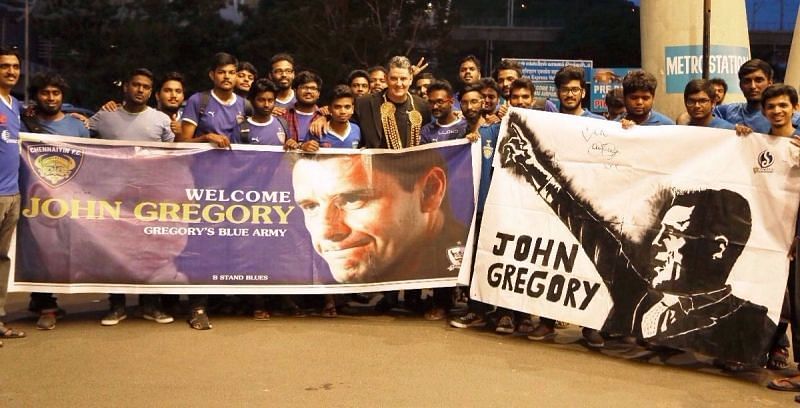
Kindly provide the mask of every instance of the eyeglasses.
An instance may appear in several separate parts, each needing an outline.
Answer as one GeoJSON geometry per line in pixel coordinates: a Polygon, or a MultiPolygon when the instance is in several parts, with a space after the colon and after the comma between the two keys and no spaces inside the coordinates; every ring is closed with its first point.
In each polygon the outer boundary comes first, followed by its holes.
{"type": "Polygon", "coordinates": [[[701,98],[703,99],[692,99],[686,100],[685,105],[688,106],[702,105],[706,105],[711,103],[711,99],[705,98],[701,98]]]}
{"type": "Polygon", "coordinates": [[[566,88],[568,87],[562,87],[564,88],[559,88],[559,92],[563,94],[567,94],[580,95],[580,94],[583,89],[579,87],[572,87],[566,88]]]}
{"type": "Polygon", "coordinates": [[[292,69],[276,69],[271,72],[275,75],[290,74],[294,73],[294,70],[292,69]]]}
{"type": "Polygon", "coordinates": [[[301,91],[318,92],[319,90],[319,88],[315,86],[300,86],[297,88],[301,91]]]}
{"type": "Polygon", "coordinates": [[[433,106],[438,106],[446,104],[451,102],[453,100],[449,99],[440,99],[438,100],[429,100],[430,105],[433,106]]]}

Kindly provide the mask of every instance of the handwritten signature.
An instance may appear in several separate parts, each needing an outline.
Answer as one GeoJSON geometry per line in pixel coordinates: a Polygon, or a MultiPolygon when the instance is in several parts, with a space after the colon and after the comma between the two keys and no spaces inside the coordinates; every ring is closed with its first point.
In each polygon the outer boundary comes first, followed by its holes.
{"type": "Polygon", "coordinates": [[[616,146],[612,143],[594,143],[588,148],[588,153],[596,156],[600,156],[605,158],[610,159],[616,156],[619,152],[616,146]]]}

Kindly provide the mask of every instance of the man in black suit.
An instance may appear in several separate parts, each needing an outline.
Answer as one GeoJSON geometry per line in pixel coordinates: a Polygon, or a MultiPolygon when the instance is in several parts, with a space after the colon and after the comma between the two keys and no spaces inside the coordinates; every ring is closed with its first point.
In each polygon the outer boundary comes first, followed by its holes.
{"type": "Polygon", "coordinates": [[[737,193],[729,190],[671,191],[656,209],[660,220],[642,241],[646,245],[636,244],[612,228],[611,223],[598,214],[592,201],[563,173],[552,152],[544,149],[535,135],[515,113],[510,119],[508,136],[499,144],[502,165],[531,184],[575,236],[603,279],[614,301],[614,306],[605,323],[604,331],[635,336],[654,344],[681,349],[689,349],[730,361],[756,365],[764,354],[776,326],[767,315],[767,308],[736,297],[726,283],[731,270],[745,246],[751,231],[751,215],[748,201],[737,193]]]}
{"type": "Polygon", "coordinates": [[[411,62],[404,56],[395,56],[389,60],[387,77],[388,87],[384,92],[369,95],[358,98],[356,102],[354,118],[360,126],[364,147],[371,148],[386,148],[397,149],[419,145],[419,133],[421,126],[431,121],[430,108],[426,101],[419,97],[408,93],[413,79],[411,62]]]}

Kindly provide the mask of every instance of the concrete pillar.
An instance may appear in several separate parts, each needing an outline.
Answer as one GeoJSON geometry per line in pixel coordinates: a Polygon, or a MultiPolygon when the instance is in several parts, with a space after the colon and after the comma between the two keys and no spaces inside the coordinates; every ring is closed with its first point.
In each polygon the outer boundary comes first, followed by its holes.
{"type": "Polygon", "coordinates": [[[797,88],[800,87],[800,15],[798,15],[795,26],[792,41],[785,78],[784,82],[797,88]]]}
{"type": "MultiPolygon", "coordinates": [[[[642,68],[658,78],[658,86],[655,101],[655,109],[673,118],[685,111],[683,103],[683,90],[689,80],[702,77],[703,12],[703,0],[641,0],[641,28],[642,68]]],[[[737,74],[739,66],[750,58],[750,50],[745,5],[745,0],[712,0],[711,26],[710,35],[711,45],[710,78],[721,77],[728,83],[729,89],[725,102],[745,101],[739,88],[737,74]]]]}

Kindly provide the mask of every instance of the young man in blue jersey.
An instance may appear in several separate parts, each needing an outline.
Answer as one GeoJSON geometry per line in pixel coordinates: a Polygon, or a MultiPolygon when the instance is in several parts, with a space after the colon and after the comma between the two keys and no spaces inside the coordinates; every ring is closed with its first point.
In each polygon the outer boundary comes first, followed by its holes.
{"type": "Polygon", "coordinates": [[[181,133],[175,140],[179,142],[210,142],[221,148],[229,147],[231,142],[230,137],[240,122],[244,120],[245,108],[244,100],[233,93],[236,82],[238,60],[232,55],[225,53],[217,53],[214,57],[213,64],[208,74],[214,88],[209,91],[196,93],[189,98],[183,113],[181,133]]]}
{"type": "Polygon", "coordinates": [[[286,111],[294,107],[297,100],[293,85],[295,78],[295,62],[291,55],[284,53],[280,53],[273,56],[270,61],[270,70],[269,77],[277,86],[279,91],[276,97],[275,107],[273,113],[276,116],[284,115],[286,111]]]}
{"type": "Polygon", "coordinates": [[[556,74],[554,80],[560,104],[559,109],[560,113],[599,119],[605,119],[602,117],[584,109],[582,105],[586,94],[586,87],[585,72],[582,67],[567,65],[559,70],[556,74]]]}
{"type": "MultiPolygon", "coordinates": [[[[427,98],[434,120],[424,125],[420,131],[420,144],[424,144],[457,139],[465,137],[467,133],[467,120],[455,114],[453,90],[449,82],[441,79],[430,84],[427,89],[427,98]]],[[[446,318],[448,310],[452,305],[452,288],[435,288],[433,298],[433,306],[423,316],[428,320],[440,320],[446,318]]],[[[471,59],[461,64],[475,65],[471,59]]],[[[467,79],[471,78],[468,74],[467,79]]]]}
{"type": "MultiPolygon", "coordinates": [[[[8,287],[7,286],[10,269],[10,259],[8,255],[12,238],[20,214],[20,198],[18,181],[19,171],[19,142],[20,120],[20,103],[10,93],[20,78],[20,59],[17,53],[10,48],[0,47],[0,316],[5,316],[5,306],[8,287]]],[[[24,332],[14,330],[0,323],[0,338],[18,338],[26,336],[24,332]]]]}
{"type": "MultiPolygon", "coordinates": [[[[237,78],[238,59],[227,53],[222,52],[216,54],[208,74],[213,84],[212,90],[195,94],[187,101],[182,118],[182,127],[180,136],[175,139],[179,142],[209,142],[221,148],[229,147],[234,132],[244,120],[245,108],[244,100],[233,93],[237,78]]],[[[191,312],[188,322],[191,327],[198,330],[207,330],[212,328],[206,310],[208,303],[208,295],[190,295],[189,300],[191,312]]]]}
{"type": "Polygon", "coordinates": [[[387,75],[387,70],[382,66],[373,66],[367,70],[369,75],[370,93],[374,94],[377,93],[381,93],[388,88],[387,75]]]}
{"type": "Polygon", "coordinates": [[[369,82],[370,78],[368,73],[364,70],[352,70],[348,76],[348,80],[347,82],[352,92],[356,98],[365,95],[369,94],[370,85],[369,82]]]}
{"type": "Polygon", "coordinates": [[[248,99],[253,107],[253,116],[246,118],[246,125],[240,125],[236,130],[232,139],[239,143],[265,145],[281,146],[285,143],[287,136],[287,127],[286,123],[282,118],[273,116],[272,113],[275,106],[275,99],[278,92],[278,87],[271,81],[267,79],[259,79],[251,86],[248,99]]]}
{"type": "Polygon", "coordinates": [[[319,138],[319,147],[350,148],[358,148],[361,141],[361,137],[360,128],[354,123],[350,122],[354,112],[355,96],[347,85],[339,85],[334,89],[333,94],[329,108],[331,117],[328,128],[324,134],[319,138]]]}
{"type": "Polygon", "coordinates": [[[428,87],[427,101],[431,107],[431,114],[435,120],[424,125],[421,129],[421,144],[457,139],[466,136],[467,124],[465,119],[457,115],[454,109],[454,99],[453,90],[449,82],[442,80],[431,83],[428,87]]]}
{"type": "MultiPolygon", "coordinates": [[[[563,67],[556,73],[554,81],[560,103],[559,112],[565,114],[604,120],[602,116],[597,115],[587,110],[583,109],[582,103],[586,95],[586,90],[585,71],[580,67],[568,65],[563,67]]],[[[538,341],[550,338],[555,335],[556,321],[545,317],[540,317],[539,323],[528,336],[529,339],[538,341]]],[[[604,347],[604,339],[598,330],[587,328],[583,328],[582,333],[589,346],[594,347],[604,347]]]]}
{"type": "Polygon", "coordinates": [[[626,110],[625,116],[621,121],[622,127],[627,129],[635,125],[645,126],[666,125],[675,125],[674,121],[668,117],[654,110],[653,107],[657,82],[656,78],[651,74],[642,70],[634,70],[625,75],[623,79],[623,94],[626,110]]]}
{"type": "MultiPolygon", "coordinates": [[[[476,84],[480,81],[481,75],[481,69],[480,62],[476,56],[472,55],[468,55],[461,60],[459,64],[459,80],[461,83],[460,87],[464,87],[468,85],[476,84]]],[[[453,106],[456,111],[460,110],[460,94],[455,92],[453,106]]]]}
{"type": "Polygon", "coordinates": [[[37,74],[30,79],[29,94],[35,98],[35,106],[32,116],[25,116],[22,120],[22,131],[29,132],[81,137],[89,137],[89,130],[83,122],[62,112],[63,98],[69,87],[64,78],[55,73],[50,72],[37,74]]]}
{"type": "Polygon", "coordinates": [[[695,79],[687,83],[684,92],[684,102],[689,119],[687,125],[734,130],[735,126],[729,122],[713,115],[714,102],[716,97],[714,85],[709,80],[701,79],[695,79]]]}
{"type": "MultiPolygon", "coordinates": [[[[482,220],[483,212],[491,178],[492,164],[500,127],[500,123],[488,123],[483,116],[486,101],[482,94],[483,84],[466,86],[461,93],[461,101],[462,113],[468,125],[467,130],[468,137],[474,141],[480,140],[481,146],[481,173],[476,213],[475,238],[473,245],[473,274],[478,234],[482,220]]],[[[467,312],[463,315],[454,318],[449,321],[450,325],[458,328],[483,327],[486,323],[486,315],[491,309],[490,305],[468,298],[467,307],[467,312]]]]}
{"type": "MultiPolygon", "coordinates": [[[[29,94],[35,97],[35,107],[31,116],[22,116],[22,131],[35,133],[39,133],[78,137],[89,137],[89,131],[83,122],[62,112],[63,98],[69,87],[64,78],[53,72],[36,74],[30,81],[29,94]]],[[[57,318],[61,318],[57,302],[52,293],[43,293],[33,292],[30,296],[29,310],[39,315],[36,326],[40,330],[51,330],[55,328],[57,318]]]]}
{"type": "Polygon", "coordinates": [[[737,126],[738,133],[748,133],[739,127],[746,126],[753,131],[761,133],[768,133],[770,126],[769,121],[764,117],[761,106],[762,94],[765,89],[773,83],[774,71],[768,63],[760,59],[751,59],[743,64],[738,71],[739,86],[747,102],[723,104],[715,107],[714,112],[717,116],[737,126]]]}
{"type": "Polygon", "coordinates": [[[482,109],[482,114],[487,123],[499,123],[501,120],[498,114],[499,105],[502,91],[500,87],[494,79],[490,77],[485,77],[480,80],[479,84],[481,93],[484,101],[482,109]]]}

